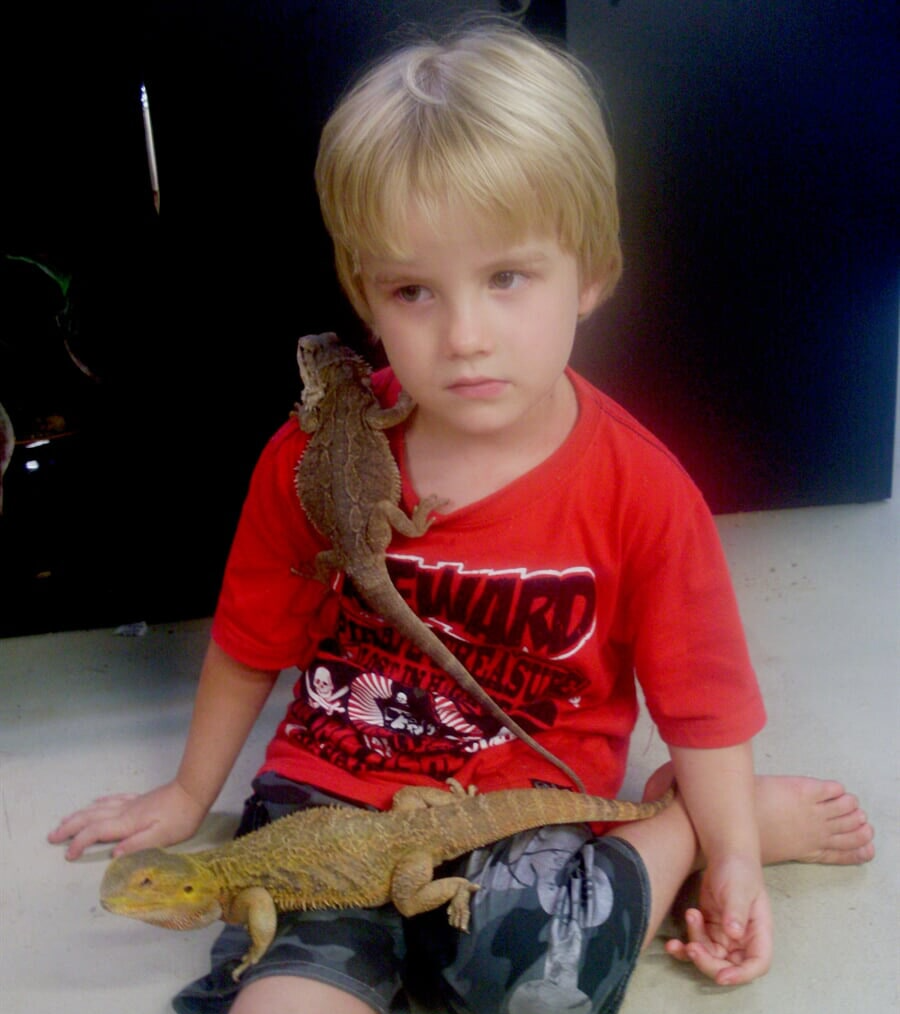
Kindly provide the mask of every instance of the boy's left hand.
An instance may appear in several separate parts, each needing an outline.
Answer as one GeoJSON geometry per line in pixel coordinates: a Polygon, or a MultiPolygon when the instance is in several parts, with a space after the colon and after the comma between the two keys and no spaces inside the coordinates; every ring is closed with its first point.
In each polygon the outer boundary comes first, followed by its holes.
{"type": "Polygon", "coordinates": [[[678,960],[691,962],[703,973],[720,985],[729,986],[746,983],[765,974],[770,967],[772,956],[773,927],[770,903],[759,864],[738,857],[728,857],[719,862],[710,864],[703,876],[700,897],[700,909],[689,909],[686,914],[688,941],[670,940],[666,946],[667,952],[678,960]]]}

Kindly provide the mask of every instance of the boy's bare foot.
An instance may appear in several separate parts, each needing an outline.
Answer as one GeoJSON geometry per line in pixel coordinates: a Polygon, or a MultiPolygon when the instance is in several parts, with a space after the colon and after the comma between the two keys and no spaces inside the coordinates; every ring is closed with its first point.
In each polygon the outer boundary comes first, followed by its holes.
{"type": "Polygon", "coordinates": [[[760,824],[763,861],[767,863],[790,861],[844,865],[854,865],[870,861],[875,856],[874,831],[854,796],[847,793],[841,783],[800,776],[759,776],[757,780],[757,807],[760,824]]]}
{"type": "MultiPolygon", "coordinates": [[[[845,792],[842,783],[801,776],[757,776],[757,806],[763,864],[771,864],[790,861],[842,865],[855,865],[869,862],[875,856],[874,831],[854,796],[845,792]]],[[[646,783],[644,799],[654,799],[662,795],[673,781],[672,766],[670,762],[658,769],[646,783]]]]}

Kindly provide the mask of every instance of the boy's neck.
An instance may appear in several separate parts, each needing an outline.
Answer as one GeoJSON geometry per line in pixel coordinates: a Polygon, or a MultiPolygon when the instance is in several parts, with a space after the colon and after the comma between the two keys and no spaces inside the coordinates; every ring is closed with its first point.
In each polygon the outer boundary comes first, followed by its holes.
{"type": "Polygon", "coordinates": [[[554,454],[567,440],[578,418],[578,402],[575,390],[568,376],[564,376],[555,407],[532,426],[517,427],[514,432],[504,431],[496,434],[473,436],[449,432],[441,427],[429,427],[427,419],[414,415],[406,426],[404,451],[405,467],[411,484],[418,496],[435,495],[450,502],[443,512],[460,509],[494,494],[538,466],[554,454]]]}

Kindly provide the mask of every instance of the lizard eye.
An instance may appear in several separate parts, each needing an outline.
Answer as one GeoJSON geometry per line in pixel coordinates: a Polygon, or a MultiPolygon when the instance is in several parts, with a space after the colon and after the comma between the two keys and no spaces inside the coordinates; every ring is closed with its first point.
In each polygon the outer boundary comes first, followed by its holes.
{"type": "Polygon", "coordinates": [[[183,893],[188,894],[192,894],[194,889],[192,885],[188,884],[186,885],[185,885],[183,889],[183,893]]]}
{"type": "Polygon", "coordinates": [[[149,876],[145,876],[139,883],[139,887],[147,887],[152,886],[153,881],[149,876]]]}

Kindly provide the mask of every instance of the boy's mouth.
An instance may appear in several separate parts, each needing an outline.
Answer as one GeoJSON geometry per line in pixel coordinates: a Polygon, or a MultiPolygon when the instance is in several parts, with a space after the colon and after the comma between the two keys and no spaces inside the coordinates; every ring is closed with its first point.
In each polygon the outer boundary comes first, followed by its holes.
{"type": "Polygon", "coordinates": [[[454,394],[466,398],[488,398],[495,397],[503,393],[508,386],[507,382],[496,378],[486,377],[470,377],[460,379],[450,384],[448,389],[454,394]]]}

